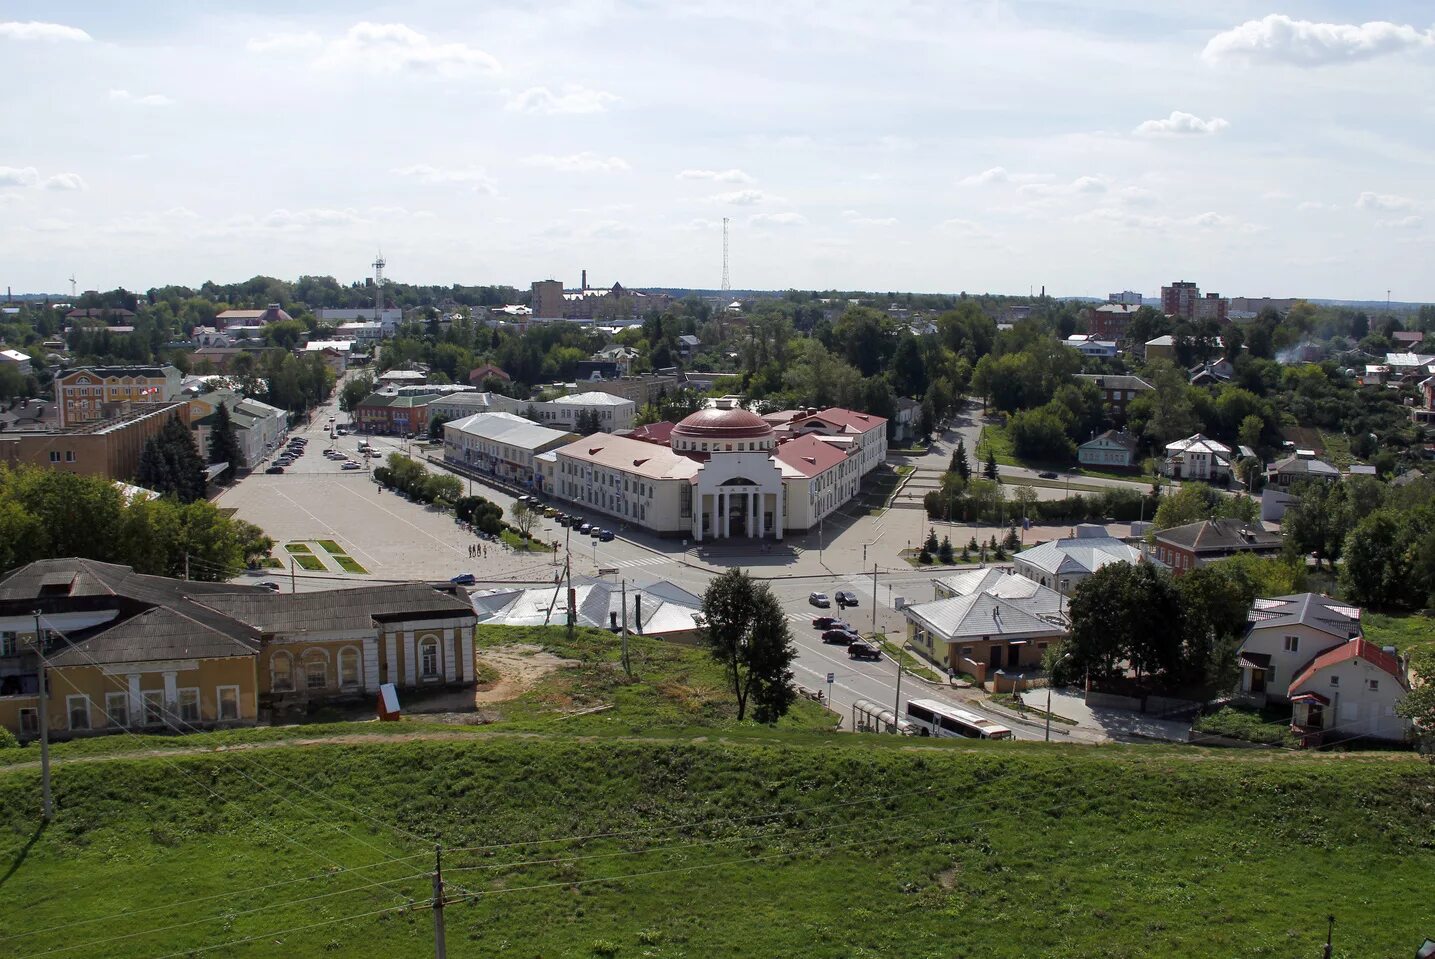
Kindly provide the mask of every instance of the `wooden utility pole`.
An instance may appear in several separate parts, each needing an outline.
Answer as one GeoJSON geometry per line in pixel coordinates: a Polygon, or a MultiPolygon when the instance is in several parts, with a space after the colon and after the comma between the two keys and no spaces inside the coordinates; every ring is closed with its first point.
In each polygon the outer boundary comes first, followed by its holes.
{"type": "Polygon", "coordinates": [[[432,906],[435,942],[435,953],[436,959],[446,959],[446,938],[443,911],[444,907],[444,888],[441,870],[441,846],[435,845],[435,870],[433,874],[433,899],[432,906]]]}
{"type": "Polygon", "coordinates": [[[48,715],[48,686],[43,643],[40,610],[35,610],[34,615],[35,631],[33,641],[33,646],[39,661],[38,719],[40,730],[41,771],[42,789],[42,821],[46,823],[51,821],[53,812],[49,752],[48,715]]]}
{"type": "Polygon", "coordinates": [[[622,583],[621,601],[622,605],[622,613],[621,634],[622,648],[621,655],[623,667],[627,675],[631,678],[632,674],[628,645],[628,614],[626,600],[626,579],[622,583]]]}
{"type": "Polygon", "coordinates": [[[571,554],[571,537],[572,527],[570,522],[567,532],[565,545],[566,557],[565,563],[566,585],[567,625],[567,636],[570,643],[574,640],[576,628],[576,603],[572,585],[571,572],[572,559],[571,554]]]}

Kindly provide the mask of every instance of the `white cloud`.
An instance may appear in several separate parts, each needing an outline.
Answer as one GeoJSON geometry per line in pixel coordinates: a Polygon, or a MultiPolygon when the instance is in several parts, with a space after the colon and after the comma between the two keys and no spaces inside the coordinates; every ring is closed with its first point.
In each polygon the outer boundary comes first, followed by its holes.
{"type": "Polygon", "coordinates": [[[961,185],[966,186],[985,185],[995,183],[1005,183],[1010,181],[1011,177],[1005,167],[997,166],[988,169],[978,174],[967,176],[960,181],[961,185]]]}
{"type": "Polygon", "coordinates": [[[111,89],[108,97],[112,101],[142,106],[155,107],[165,107],[173,105],[174,99],[161,94],[135,95],[124,89],[111,89]]]}
{"type": "Polygon", "coordinates": [[[1080,176],[1068,183],[1047,184],[1043,183],[1029,183],[1020,187],[1020,192],[1026,195],[1037,197],[1053,197],[1100,194],[1107,191],[1108,185],[1105,178],[1094,176],[1080,176]]]}
{"type": "Polygon", "coordinates": [[[0,189],[42,189],[56,191],[81,191],[87,189],[87,185],[79,174],[71,172],[63,172],[45,177],[34,167],[0,167],[0,189]]]}
{"type": "Polygon", "coordinates": [[[79,174],[70,172],[53,175],[45,179],[41,185],[43,189],[59,191],[82,191],[87,189],[87,184],[79,174]]]}
{"type": "Polygon", "coordinates": [[[1411,209],[1415,206],[1415,202],[1409,198],[1402,196],[1390,194],[1380,194],[1370,191],[1365,191],[1360,194],[1356,202],[1357,208],[1372,210],[1396,211],[1411,209]]]}
{"type": "Polygon", "coordinates": [[[742,206],[755,205],[770,202],[786,202],[761,190],[753,189],[743,189],[714,195],[708,198],[710,202],[742,206]]]}
{"type": "Polygon", "coordinates": [[[425,184],[470,184],[475,191],[491,194],[496,193],[496,185],[491,177],[481,169],[476,167],[454,168],[440,168],[427,164],[414,164],[391,171],[396,175],[413,178],[425,184]]]}
{"type": "Polygon", "coordinates": [[[1379,21],[1356,24],[1322,23],[1295,19],[1279,14],[1271,14],[1260,20],[1252,20],[1212,37],[1202,52],[1203,59],[1213,63],[1235,61],[1258,64],[1273,63],[1315,67],[1370,59],[1381,56],[1435,47],[1435,30],[1420,30],[1412,26],[1379,21]]]}
{"type": "Polygon", "coordinates": [[[797,212],[790,212],[760,213],[752,215],[748,220],[748,224],[754,226],[768,225],[783,226],[795,226],[807,224],[807,218],[797,212]]]}
{"type": "Polygon", "coordinates": [[[605,112],[610,104],[617,101],[618,97],[610,93],[578,86],[566,86],[561,93],[556,93],[541,85],[518,92],[507,92],[505,106],[507,111],[537,115],[588,114],[605,112]]]}
{"type": "Polygon", "coordinates": [[[843,210],[842,215],[847,222],[857,226],[894,226],[900,221],[894,217],[868,217],[855,210],[843,210]]]}
{"type": "Polygon", "coordinates": [[[1227,120],[1217,117],[1207,120],[1183,111],[1174,111],[1164,119],[1147,120],[1138,125],[1133,132],[1138,136],[1196,136],[1216,134],[1229,126],[1227,120]]]}
{"type": "Polygon", "coordinates": [[[1136,186],[1126,186],[1113,191],[1112,195],[1121,202],[1130,206],[1148,206],[1157,201],[1157,193],[1145,188],[1136,186]]]}
{"type": "Polygon", "coordinates": [[[543,167],[561,172],[594,172],[607,173],[628,171],[630,167],[626,161],[616,156],[604,157],[589,150],[580,153],[565,156],[543,155],[536,155],[526,158],[525,162],[531,165],[543,167]]]}
{"type": "Polygon", "coordinates": [[[0,21],[0,37],[25,41],[66,41],[87,42],[93,39],[86,31],[75,27],[54,23],[34,21],[0,21]]]}
{"type": "Polygon", "coordinates": [[[708,180],[722,183],[743,184],[753,182],[753,178],[748,174],[740,169],[733,168],[726,170],[686,169],[677,174],[678,179],[708,180]]]}
{"type": "Polygon", "coordinates": [[[1378,226],[1386,228],[1403,229],[1418,229],[1423,226],[1424,220],[1422,216],[1416,215],[1409,215],[1398,219],[1378,221],[1378,226]]]}
{"type": "Polygon", "coordinates": [[[329,70],[362,70],[385,74],[407,73],[453,79],[501,72],[501,64],[491,54],[463,42],[439,42],[402,23],[376,23],[364,21],[352,25],[343,35],[327,39],[313,32],[284,33],[248,40],[246,50],[256,53],[296,53],[314,50],[313,66],[329,70]]]}

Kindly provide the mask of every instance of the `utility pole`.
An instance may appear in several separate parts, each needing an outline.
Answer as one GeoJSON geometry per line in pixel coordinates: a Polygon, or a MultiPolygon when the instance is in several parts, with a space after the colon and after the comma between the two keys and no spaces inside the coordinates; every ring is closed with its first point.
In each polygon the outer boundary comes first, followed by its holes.
{"type": "Polygon", "coordinates": [[[291,554],[291,594],[297,592],[297,577],[295,565],[295,559],[291,554]]]}
{"type": "Polygon", "coordinates": [[[572,528],[571,523],[568,529],[565,546],[566,555],[565,564],[567,612],[567,636],[570,643],[574,639],[576,628],[576,617],[575,598],[572,587],[571,574],[572,559],[571,554],[571,536],[572,528]]]}
{"type": "Polygon", "coordinates": [[[901,684],[903,671],[902,652],[901,646],[898,644],[896,656],[898,671],[894,709],[894,714],[899,725],[902,719],[901,700],[901,684]]]}
{"type": "Polygon", "coordinates": [[[622,582],[622,591],[621,595],[622,609],[621,636],[622,646],[621,659],[626,674],[631,678],[632,674],[628,646],[628,610],[626,602],[626,582],[625,578],[622,582]]]}
{"type": "Polygon", "coordinates": [[[189,552],[186,550],[184,554],[184,580],[188,581],[190,578],[189,552]]]}
{"type": "Polygon", "coordinates": [[[51,821],[53,812],[49,755],[48,712],[48,689],[47,674],[43,646],[43,636],[40,623],[41,613],[37,609],[34,613],[35,630],[33,645],[39,661],[39,688],[38,703],[40,735],[42,794],[42,820],[45,824],[51,821]]]}
{"type": "Polygon", "coordinates": [[[878,604],[877,595],[877,585],[878,567],[874,561],[873,580],[872,622],[873,622],[872,630],[874,638],[877,634],[877,608],[878,604]]]}
{"type": "Polygon", "coordinates": [[[1332,915],[1327,916],[1328,923],[1327,938],[1323,952],[1324,959],[1332,959],[1333,926],[1336,918],[1332,915]]]}
{"type": "Polygon", "coordinates": [[[435,959],[446,959],[446,938],[443,912],[444,906],[444,888],[441,870],[441,846],[435,845],[435,870],[433,874],[433,901],[432,905],[435,942],[435,959]]]}

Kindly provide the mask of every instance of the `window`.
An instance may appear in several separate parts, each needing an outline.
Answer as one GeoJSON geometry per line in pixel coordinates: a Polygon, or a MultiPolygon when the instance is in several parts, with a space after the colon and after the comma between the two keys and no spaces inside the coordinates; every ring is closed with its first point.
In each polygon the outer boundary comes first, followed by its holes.
{"type": "Polygon", "coordinates": [[[351,648],[346,648],[339,653],[339,674],[341,687],[354,687],[360,684],[360,659],[358,650],[351,648]]]}
{"type": "Polygon", "coordinates": [[[217,687],[218,717],[219,721],[231,721],[240,719],[239,708],[239,686],[221,686],[217,687]]]}
{"type": "Polygon", "coordinates": [[[201,717],[199,692],[197,688],[187,688],[178,690],[178,705],[179,717],[182,722],[191,724],[199,722],[201,717]]]}
{"type": "Polygon", "coordinates": [[[164,706],[164,695],[162,690],[151,690],[142,692],[143,702],[143,721],[145,725],[158,725],[163,723],[165,711],[164,706]]]}
{"type": "Polygon", "coordinates": [[[49,461],[52,463],[59,463],[61,459],[59,451],[50,451],[49,456],[49,461]]]}
{"type": "Polygon", "coordinates": [[[90,706],[88,697],[84,695],[76,695],[66,697],[69,729],[74,730],[86,730],[90,728],[90,717],[89,712],[90,706]]]}
{"type": "Polygon", "coordinates": [[[1284,651],[1289,652],[1298,652],[1298,643],[1299,637],[1288,635],[1284,637],[1284,651]]]}
{"type": "Polygon", "coordinates": [[[12,631],[4,631],[0,633],[0,656],[8,657],[17,655],[18,649],[18,638],[16,633],[12,631]]]}
{"type": "Polygon", "coordinates": [[[292,659],[288,653],[280,651],[274,654],[271,661],[271,688],[275,691],[288,691],[293,689],[292,659]]]}
{"type": "Polygon", "coordinates": [[[21,708],[19,712],[20,730],[22,735],[30,736],[38,735],[39,729],[38,710],[35,708],[21,708]]]}
{"type": "Polygon", "coordinates": [[[1368,682],[1368,691],[1378,691],[1379,687],[1379,681],[1376,679],[1369,679],[1368,682]]]}
{"type": "Polygon", "coordinates": [[[312,650],[304,657],[304,668],[305,684],[307,689],[322,689],[328,685],[327,674],[327,657],[321,650],[312,650]]]}
{"type": "Polygon", "coordinates": [[[107,694],[105,699],[107,724],[112,727],[123,728],[129,726],[129,711],[128,694],[124,692],[112,692],[107,694]]]}
{"type": "Polygon", "coordinates": [[[1340,679],[1339,675],[1331,675],[1329,681],[1329,685],[1332,687],[1338,687],[1340,683],[1340,679]]]}
{"type": "Polygon", "coordinates": [[[73,451],[68,451],[68,449],[65,453],[65,462],[70,463],[75,463],[75,455],[73,451]]]}
{"type": "Polygon", "coordinates": [[[421,674],[423,678],[436,678],[439,674],[439,652],[438,641],[432,637],[427,637],[421,641],[420,647],[421,655],[421,674]]]}

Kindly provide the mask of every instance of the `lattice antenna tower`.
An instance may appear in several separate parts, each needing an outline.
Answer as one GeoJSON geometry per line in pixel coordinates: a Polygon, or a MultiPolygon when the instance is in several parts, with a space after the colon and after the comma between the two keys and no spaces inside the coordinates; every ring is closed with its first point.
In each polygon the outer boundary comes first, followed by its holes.
{"type": "Polygon", "coordinates": [[[72,272],[72,276],[68,280],[71,286],[71,299],[73,300],[77,294],[77,283],[76,278],[72,272]]]}
{"type": "Polygon", "coordinates": [[[730,292],[729,263],[729,234],[728,230],[729,218],[724,217],[722,223],[722,270],[721,289],[724,294],[730,292]]]}
{"type": "Polygon", "coordinates": [[[376,293],[376,318],[383,310],[383,271],[386,265],[386,261],[380,251],[373,263],[376,293]]]}

